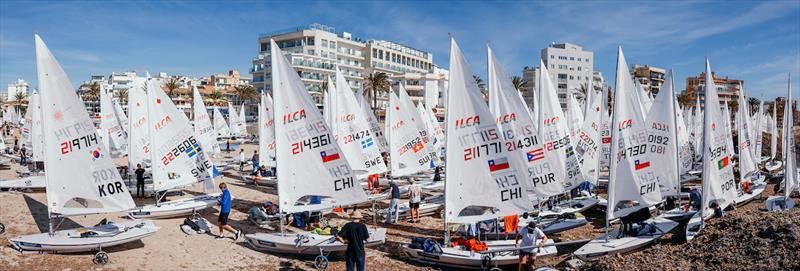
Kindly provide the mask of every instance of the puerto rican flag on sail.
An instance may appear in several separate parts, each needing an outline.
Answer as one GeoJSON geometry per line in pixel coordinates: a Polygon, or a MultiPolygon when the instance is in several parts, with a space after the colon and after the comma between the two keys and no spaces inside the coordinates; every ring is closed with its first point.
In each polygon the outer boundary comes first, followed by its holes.
{"type": "Polygon", "coordinates": [[[338,152],[334,149],[328,149],[330,150],[322,151],[320,152],[321,158],[323,163],[325,163],[338,160],[340,159],[340,156],[338,152]]]}
{"type": "Polygon", "coordinates": [[[490,172],[501,171],[499,170],[509,169],[510,167],[507,158],[497,158],[499,159],[494,159],[488,160],[488,164],[490,172]]]}
{"type": "Polygon", "coordinates": [[[539,149],[535,149],[527,153],[527,157],[529,162],[536,161],[540,160],[544,158],[544,153],[543,148],[537,148],[539,149]]]}

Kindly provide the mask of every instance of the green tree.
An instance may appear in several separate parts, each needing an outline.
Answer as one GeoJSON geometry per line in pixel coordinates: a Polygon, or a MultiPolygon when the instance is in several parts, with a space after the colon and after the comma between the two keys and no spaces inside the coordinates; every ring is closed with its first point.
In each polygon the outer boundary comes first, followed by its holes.
{"type": "Polygon", "coordinates": [[[219,91],[214,91],[206,96],[206,97],[214,106],[218,106],[225,105],[227,101],[227,99],[224,94],[223,94],[219,91]]]}
{"type": "Polygon", "coordinates": [[[527,85],[527,81],[523,80],[520,76],[511,76],[511,78],[510,78],[516,90],[521,92],[523,88],[527,85]]]}
{"type": "Polygon", "coordinates": [[[85,84],[80,87],[85,90],[84,91],[84,99],[92,101],[100,100],[99,99],[101,88],[98,82],[93,82],[90,84],[85,84]]]}
{"type": "Polygon", "coordinates": [[[364,91],[370,95],[372,99],[372,105],[373,111],[377,106],[377,98],[390,91],[391,87],[388,74],[381,72],[376,72],[371,74],[364,78],[364,91]]]}
{"type": "Polygon", "coordinates": [[[249,101],[255,100],[258,96],[258,92],[257,91],[253,86],[249,85],[241,85],[235,87],[235,94],[243,104],[244,104],[249,101]]]}
{"type": "Polygon", "coordinates": [[[171,98],[175,96],[174,93],[179,87],[179,83],[177,78],[175,77],[170,77],[165,84],[166,89],[167,87],[168,92],[168,96],[171,98]]]}
{"type": "Polygon", "coordinates": [[[126,89],[119,89],[114,95],[114,99],[115,97],[120,104],[121,105],[125,105],[127,104],[128,96],[128,90],[126,89]]]}
{"type": "Polygon", "coordinates": [[[24,111],[28,102],[27,97],[27,93],[23,92],[19,91],[21,92],[17,92],[14,96],[14,100],[13,104],[14,106],[20,114],[24,114],[24,111]]]}

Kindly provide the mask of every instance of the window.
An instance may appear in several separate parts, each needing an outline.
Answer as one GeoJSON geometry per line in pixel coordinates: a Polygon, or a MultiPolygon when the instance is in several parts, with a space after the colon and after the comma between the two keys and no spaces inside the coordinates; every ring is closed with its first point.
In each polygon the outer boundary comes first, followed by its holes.
{"type": "Polygon", "coordinates": [[[307,37],[306,40],[306,44],[309,45],[315,45],[315,41],[314,37],[307,37]]]}
{"type": "Polygon", "coordinates": [[[264,51],[269,51],[269,43],[262,43],[260,44],[261,50],[259,51],[266,52],[264,51]]]}
{"type": "Polygon", "coordinates": [[[315,50],[311,49],[310,48],[307,52],[308,55],[315,55],[315,50]]]}
{"type": "Polygon", "coordinates": [[[558,74],[558,79],[567,79],[567,74],[558,74]]]}
{"type": "Polygon", "coordinates": [[[577,70],[580,71],[582,70],[582,67],[578,66],[577,65],[577,70]]]}
{"type": "Polygon", "coordinates": [[[581,61],[583,60],[579,57],[578,56],[577,61],[581,61]]]}
{"type": "Polygon", "coordinates": [[[550,55],[550,58],[553,59],[554,59],[554,55],[550,55]]]}
{"type": "Polygon", "coordinates": [[[575,60],[574,57],[570,57],[569,60],[574,61],[575,60]]]}
{"type": "Polygon", "coordinates": [[[373,56],[371,57],[376,58],[378,54],[377,49],[373,48],[372,52],[373,54],[373,56]]]}
{"type": "Polygon", "coordinates": [[[554,69],[555,67],[555,65],[553,64],[551,64],[551,69],[554,69]]]}
{"type": "Polygon", "coordinates": [[[590,61],[589,58],[586,58],[586,62],[589,62],[590,61]]]}
{"type": "Polygon", "coordinates": [[[561,89],[565,89],[567,88],[567,84],[558,84],[558,88],[561,89]]]}
{"type": "Polygon", "coordinates": [[[378,57],[379,59],[383,59],[383,50],[379,50],[378,53],[378,57]]]}
{"type": "Polygon", "coordinates": [[[322,47],[328,47],[328,41],[324,39],[322,39],[322,47]]]}
{"type": "Polygon", "coordinates": [[[574,76],[570,75],[569,78],[570,80],[574,80],[574,76]]]}
{"type": "Polygon", "coordinates": [[[330,41],[329,46],[330,48],[335,49],[336,49],[336,42],[334,41],[330,41]]]}

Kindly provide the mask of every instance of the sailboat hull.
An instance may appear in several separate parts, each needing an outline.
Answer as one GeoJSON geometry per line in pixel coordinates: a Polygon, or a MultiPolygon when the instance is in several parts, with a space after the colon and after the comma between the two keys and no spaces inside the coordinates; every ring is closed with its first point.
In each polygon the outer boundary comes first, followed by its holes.
{"type": "Polygon", "coordinates": [[[661,217],[657,217],[644,221],[648,224],[654,223],[657,230],[652,233],[639,234],[638,236],[630,236],[619,238],[615,238],[619,233],[619,229],[609,232],[608,237],[608,241],[606,241],[606,235],[601,236],[597,239],[593,240],[574,252],[574,255],[583,260],[593,260],[605,255],[621,254],[637,250],[654,242],[668,232],[674,229],[680,223],[661,217]]]}
{"type": "Polygon", "coordinates": [[[22,178],[10,180],[0,180],[0,190],[24,190],[28,189],[35,190],[45,190],[45,176],[30,176],[22,178]]]}
{"type": "Polygon", "coordinates": [[[733,203],[737,208],[748,203],[757,197],[760,196],[763,191],[767,188],[767,184],[763,180],[763,175],[760,183],[757,181],[750,185],[750,193],[746,193],[742,191],[739,191],[738,197],[734,199],[733,203]]]}
{"type": "Polygon", "coordinates": [[[34,251],[56,253],[95,251],[114,246],[136,241],[154,234],[160,229],[154,225],[151,221],[130,221],[119,223],[99,226],[57,231],[52,235],[44,233],[14,237],[8,239],[12,247],[22,252],[27,251],[34,251]],[[89,232],[97,233],[95,235],[84,237],[80,235],[89,232]]]}
{"type": "MultiPolygon", "coordinates": [[[[337,252],[346,250],[347,245],[336,240],[335,236],[315,234],[308,232],[302,233],[265,233],[246,234],[245,238],[247,242],[253,249],[258,250],[278,253],[299,254],[311,255],[320,254],[321,250],[325,252],[337,252]]],[[[368,228],[370,238],[364,243],[365,247],[373,247],[379,245],[384,244],[386,239],[386,228],[368,228]]]]}
{"type": "MultiPolygon", "coordinates": [[[[473,269],[483,269],[482,262],[486,267],[515,265],[519,263],[519,259],[518,250],[514,249],[516,240],[501,240],[497,241],[485,241],[490,250],[508,250],[501,252],[492,253],[491,262],[487,264],[483,258],[489,255],[467,250],[457,247],[442,247],[442,253],[426,252],[421,249],[417,249],[404,245],[402,248],[406,255],[413,261],[424,264],[433,265],[456,268],[473,269]]],[[[552,256],[557,255],[557,250],[555,246],[548,246],[540,248],[537,258],[552,256]]],[[[553,244],[554,240],[547,240],[546,244],[553,244]]]]}
{"type": "Polygon", "coordinates": [[[765,168],[767,172],[773,172],[781,169],[783,165],[782,161],[769,161],[765,163],[764,168],[765,168]]]}
{"type": "Polygon", "coordinates": [[[213,195],[205,195],[160,203],[159,205],[149,205],[143,206],[135,210],[127,212],[129,217],[135,219],[149,218],[152,219],[167,218],[184,216],[203,209],[211,207],[217,204],[219,196],[219,194],[215,194],[213,195]]]}

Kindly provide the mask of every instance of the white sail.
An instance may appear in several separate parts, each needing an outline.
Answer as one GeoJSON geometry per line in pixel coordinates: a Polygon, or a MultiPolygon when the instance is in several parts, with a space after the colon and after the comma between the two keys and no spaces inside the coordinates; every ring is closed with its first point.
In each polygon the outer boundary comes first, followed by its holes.
{"type": "Polygon", "coordinates": [[[244,116],[239,116],[235,107],[229,101],[228,106],[228,115],[229,113],[228,121],[230,132],[233,136],[240,136],[241,134],[241,123],[242,125],[241,117],[243,117],[244,116]]]}
{"type": "Polygon", "coordinates": [[[375,139],[370,131],[370,126],[364,113],[357,101],[351,88],[345,78],[343,73],[336,68],[336,87],[332,102],[333,106],[332,112],[335,130],[333,130],[333,134],[351,168],[359,173],[357,175],[379,174],[387,171],[386,167],[375,139]]]}
{"type": "Polygon", "coordinates": [[[342,152],[298,75],[275,42],[271,41],[271,54],[273,89],[275,108],[275,115],[278,120],[275,124],[278,183],[278,190],[281,210],[288,213],[325,209],[334,206],[343,206],[367,201],[367,196],[356,180],[352,170],[342,156],[342,152]],[[299,201],[313,195],[331,199],[317,205],[302,205],[299,201]]]}
{"type": "Polygon", "coordinates": [[[727,134],[724,130],[724,120],[720,109],[720,105],[716,86],[712,77],[710,65],[706,58],[705,83],[705,105],[706,105],[703,123],[703,143],[700,145],[706,147],[702,151],[703,160],[702,183],[702,210],[703,217],[713,210],[708,209],[712,201],[715,202],[722,208],[727,207],[737,195],[737,188],[734,181],[733,167],[730,162],[730,155],[733,151],[727,148],[727,134]]]}
{"type": "Polygon", "coordinates": [[[523,213],[530,209],[530,201],[522,186],[523,178],[516,169],[510,167],[511,154],[503,147],[502,133],[488,109],[473,78],[468,65],[455,41],[451,38],[450,77],[447,111],[448,117],[446,147],[447,152],[445,194],[446,221],[453,223],[472,223],[490,218],[523,213]]]}
{"type": "MultiPolygon", "coordinates": [[[[738,159],[738,163],[742,180],[748,174],[757,170],[757,166],[759,157],[754,157],[752,150],[754,141],[751,137],[750,130],[751,125],[749,115],[748,104],[743,94],[739,96],[739,106],[736,117],[737,121],[738,145],[739,154],[738,159]]],[[[733,145],[732,143],[728,146],[733,154],[733,145]]],[[[732,142],[732,135],[729,135],[728,140],[732,142]]],[[[725,113],[729,114],[727,109],[727,105],[725,113]]],[[[731,122],[728,118],[726,123],[731,122]]]]}
{"type": "Polygon", "coordinates": [[[356,97],[362,110],[363,110],[365,115],[370,125],[370,130],[372,133],[373,137],[377,140],[377,144],[381,152],[389,152],[389,147],[388,142],[379,124],[378,120],[373,111],[366,100],[363,95],[363,88],[359,88],[356,97]]]}
{"type": "Polygon", "coordinates": [[[602,91],[601,108],[601,118],[599,131],[600,135],[601,151],[600,160],[600,164],[601,168],[610,166],[611,153],[611,128],[610,130],[611,117],[608,106],[609,91],[609,87],[605,86],[602,91]]]}
{"type": "Polygon", "coordinates": [[[771,126],[771,138],[770,155],[771,159],[775,159],[777,155],[777,142],[778,138],[777,117],[777,103],[773,103],[773,114],[771,120],[772,125],[771,126]]]}
{"type": "Polygon", "coordinates": [[[581,167],[582,172],[585,179],[594,184],[598,181],[601,150],[601,141],[600,130],[603,113],[602,100],[601,95],[591,95],[592,99],[587,104],[587,113],[585,118],[583,124],[578,131],[575,138],[576,140],[575,147],[581,167]]]}
{"type": "Polygon", "coordinates": [[[567,101],[567,115],[569,122],[570,133],[572,136],[571,141],[576,141],[576,137],[584,122],[583,112],[580,105],[577,100],[574,94],[569,94],[567,101]]]}
{"type": "Polygon", "coordinates": [[[652,165],[654,173],[658,176],[660,189],[662,196],[680,196],[679,159],[678,153],[679,149],[677,135],[677,120],[679,112],[676,107],[676,102],[672,74],[671,69],[659,93],[654,100],[651,108],[646,119],[646,127],[648,131],[648,139],[652,165]]]}
{"type": "Polygon", "coordinates": [[[36,59],[44,131],[46,186],[49,213],[67,216],[74,215],[116,212],[130,209],[136,206],[109,155],[109,151],[103,148],[98,135],[82,101],[78,96],[63,69],[38,35],[35,35],[36,59]]]}
{"type": "Polygon", "coordinates": [[[791,192],[800,187],[800,181],[798,181],[798,177],[796,149],[796,143],[794,137],[793,102],[790,78],[789,80],[786,102],[784,108],[783,139],[782,146],[783,144],[784,168],[784,200],[790,200],[790,196],[791,192]]]}
{"type": "MultiPolygon", "coordinates": [[[[130,132],[129,129],[129,122],[124,110],[120,104],[118,100],[112,100],[115,115],[117,119],[121,126],[126,139],[127,139],[130,132]]],[[[126,149],[126,154],[127,152],[127,147],[126,149]]]]}
{"type": "Polygon", "coordinates": [[[100,115],[102,136],[107,150],[115,150],[120,153],[123,153],[125,148],[127,148],[127,140],[126,135],[116,115],[110,95],[101,85],[100,94],[100,115]]]}
{"type": "MultiPolygon", "coordinates": [[[[763,134],[762,125],[760,124],[762,120],[761,116],[762,116],[763,101],[761,101],[758,107],[755,111],[755,114],[751,114],[748,106],[748,113],[750,117],[749,128],[751,144],[751,157],[753,157],[753,161],[760,162],[761,155],[763,146],[763,134]]],[[[744,89],[740,86],[744,91],[746,93],[748,93],[744,89]]]]}
{"type": "Polygon", "coordinates": [[[231,131],[222,114],[216,106],[213,111],[214,130],[215,130],[219,137],[228,137],[231,135],[231,131]]]}
{"type": "Polygon", "coordinates": [[[136,77],[133,80],[133,86],[128,91],[128,105],[130,117],[129,150],[128,152],[129,168],[136,168],[137,163],[145,167],[151,164],[150,159],[150,140],[147,122],[148,124],[147,97],[144,90],[147,79],[136,77]]]}
{"type": "Polygon", "coordinates": [[[658,172],[655,168],[655,163],[650,146],[646,125],[643,115],[643,109],[638,100],[640,96],[636,94],[637,90],[633,83],[622,49],[618,48],[618,54],[614,102],[614,110],[612,120],[612,141],[611,152],[613,156],[611,162],[608,187],[608,200],[607,219],[624,216],[634,211],[654,205],[661,201],[661,194],[658,186],[664,176],[658,176],[658,172]]]}
{"type": "Polygon", "coordinates": [[[198,155],[205,160],[205,153],[186,115],[175,106],[169,97],[165,94],[156,80],[148,80],[146,85],[148,118],[147,127],[152,148],[150,156],[153,161],[153,182],[155,191],[164,191],[184,186],[201,181],[204,173],[213,168],[208,164],[198,167],[197,163],[198,155]]]}
{"type": "Polygon", "coordinates": [[[336,105],[332,102],[335,100],[336,89],[336,85],[330,75],[327,79],[327,91],[323,99],[323,116],[330,129],[334,132],[336,130],[335,123],[333,117],[336,105]]]}
{"type": "Polygon", "coordinates": [[[416,111],[415,107],[407,108],[401,104],[398,97],[392,92],[390,92],[389,107],[387,122],[390,127],[388,139],[390,143],[390,158],[391,173],[394,177],[412,174],[431,168],[436,155],[434,151],[426,146],[427,137],[423,137],[424,131],[420,131],[414,124],[413,117],[408,111],[416,111]]]}
{"type": "Polygon", "coordinates": [[[29,102],[27,110],[23,120],[23,125],[20,132],[21,133],[22,141],[25,145],[26,153],[32,155],[32,161],[44,161],[44,151],[43,142],[44,138],[42,126],[40,98],[38,91],[34,90],[29,97],[29,102]]]}
{"type": "Polygon", "coordinates": [[[237,134],[241,136],[246,136],[248,135],[247,130],[247,117],[244,103],[243,103],[240,108],[237,121],[237,134]]]}
{"type": "Polygon", "coordinates": [[[201,143],[201,147],[208,153],[218,154],[220,151],[217,140],[217,133],[213,127],[206,107],[204,103],[203,98],[197,88],[193,86],[193,100],[194,132],[197,137],[197,140],[201,143]]]}
{"type": "Polygon", "coordinates": [[[272,167],[276,166],[275,156],[276,158],[275,147],[275,121],[273,102],[270,96],[264,92],[259,96],[261,97],[259,107],[258,125],[259,139],[259,164],[272,167]]]}
{"type": "Polygon", "coordinates": [[[733,158],[734,147],[732,130],[734,125],[731,125],[732,120],[730,112],[727,101],[725,101],[723,106],[722,109],[722,116],[723,120],[728,120],[723,122],[725,127],[726,137],[726,145],[731,152],[731,158],[733,158]]]}
{"type": "Polygon", "coordinates": [[[537,126],[539,137],[544,148],[545,156],[557,159],[551,164],[555,179],[561,181],[565,191],[577,187],[582,181],[582,173],[570,139],[570,130],[568,126],[568,121],[565,117],[562,111],[559,103],[555,86],[551,80],[547,67],[540,61],[541,74],[539,77],[539,84],[540,90],[538,116],[539,122],[537,126]]]}
{"type": "Polygon", "coordinates": [[[532,118],[525,105],[502,66],[492,52],[491,48],[487,47],[488,61],[488,68],[489,104],[494,106],[490,110],[502,132],[504,152],[508,155],[510,164],[513,169],[518,171],[524,186],[543,198],[563,193],[563,187],[560,181],[555,179],[554,164],[560,162],[554,155],[545,156],[544,147],[539,137],[532,118]]]}
{"type": "Polygon", "coordinates": [[[687,173],[692,169],[693,161],[693,154],[691,150],[690,134],[688,128],[685,123],[685,115],[688,111],[680,109],[677,99],[675,99],[674,102],[676,110],[676,121],[677,137],[679,160],[679,176],[687,173]]]}
{"type": "Polygon", "coordinates": [[[445,148],[444,139],[445,139],[444,132],[444,128],[438,121],[435,114],[432,110],[424,107],[421,102],[418,106],[418,109],[422,110],[420,113],[423,119],[427,118],[426,125],[429,125],[429,133],[428,133],[433,141],[434,150],[438,153],[445,148]]]}

